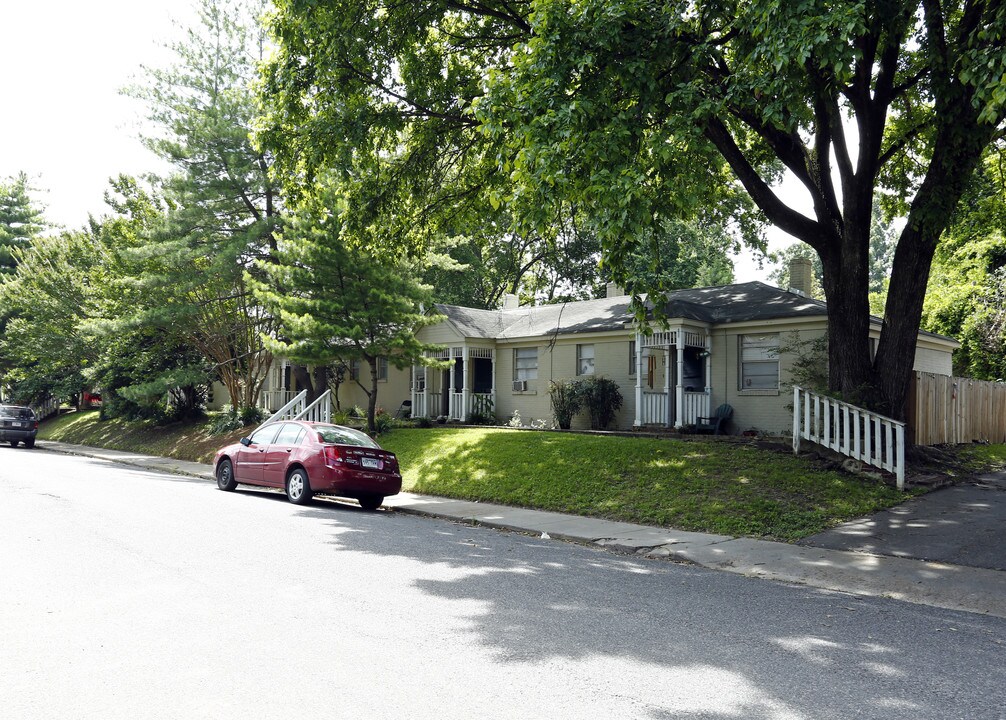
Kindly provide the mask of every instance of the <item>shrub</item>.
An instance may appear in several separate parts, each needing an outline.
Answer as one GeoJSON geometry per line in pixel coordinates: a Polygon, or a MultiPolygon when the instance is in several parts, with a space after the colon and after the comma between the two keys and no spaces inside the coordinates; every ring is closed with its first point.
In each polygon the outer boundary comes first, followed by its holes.
{"type": "Polygon", "coordinates": [[[225,405],[221,412],[215,416],[209,426],[209,433],[215,435],[229,433],[244,427],[244,424],[233,407],[229,405],[225,405]]]}
{"type": "Polygon", "coordinates": [[[590,376],[578,382],[578,394],[590,415],[592,429],[603,430],[609,425],[622,405],[623,399],[616,383],[612,380],[597,376],[590,376]]]}
{"type": "Polygon", "coordinates": [[[265,418],[265,413],[262,408],[255,406],[249,406],[240,409],[239,416],[243,426],[246,426],[261,423],[265,418]]]}
{"type": "Polygon", "coordinates": [[[549,393],[553,414],[559,429],[570,429],[573,417],[580,411],[583,402],[578,381],[552,381],[549,385],[549,393]]]}
{"type": "Polygon", "coordinates": [[[223,434],[235,431],[247,426],[259,424],[264,419],[265,413],[260,407],[246,407],[238,411],[229,405],[225,405],[221,412],[213,419],[209,426],[209,434],[223,434]]]}
{"type": "Polygon", "coordinates": [[[394,418],[383,411],[375,414],[374,423],[374,429],[376,434],[383,434],[389,432],[395,424],[394,418]]]}
{"type": "Polygon", "coordinates": [[[481,425],[496,425],[496,419],[493,407],[493,400],[491,396],[477,395],[473,397],[472,411],[469,414],[467,420],[468,424],[481,425]]]}
{"type": "Polygon", "coordinates": [[[433,426],[434,422],[431,418],[424,416],[412,418],[412,421],[415,427],[420,428],[429,428],[433,426]]]}

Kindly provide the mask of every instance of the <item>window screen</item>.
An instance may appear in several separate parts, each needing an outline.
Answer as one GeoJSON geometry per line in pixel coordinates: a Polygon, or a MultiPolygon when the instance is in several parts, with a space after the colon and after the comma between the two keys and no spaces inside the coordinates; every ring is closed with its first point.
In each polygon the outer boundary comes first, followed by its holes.
{"type": "Polygon", "coordinates": [[[756,335],[752,334],[740,336],[741,350],[740,389],[779,389],[779,368],[778,353],[779,337],[777,333],[756,335]]]}

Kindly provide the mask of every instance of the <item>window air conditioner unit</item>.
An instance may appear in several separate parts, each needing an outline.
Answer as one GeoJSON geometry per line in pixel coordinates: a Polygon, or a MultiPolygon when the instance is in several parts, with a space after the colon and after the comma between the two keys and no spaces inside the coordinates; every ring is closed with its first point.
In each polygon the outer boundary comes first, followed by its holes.
{"type": "Polygon", "coordinates": [[[513,383],[513,391],[516,392],[527,391],[527,380],[515,380],[513,383]]]}

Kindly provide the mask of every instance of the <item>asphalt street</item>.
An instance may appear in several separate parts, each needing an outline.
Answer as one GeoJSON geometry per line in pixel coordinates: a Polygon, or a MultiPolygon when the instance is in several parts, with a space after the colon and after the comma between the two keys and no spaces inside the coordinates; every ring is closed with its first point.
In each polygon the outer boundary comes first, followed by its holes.
{"type": "Polygon", "coordinates": [[[5,718],[569,718],[968,718],[1006,719],[1006,619],[790,585],[389,511],[367,512],[352,504],[321,500],[306,509],[293,506],[277,493],[251,490],[223,493],[205,480],[126,467],[94,459],[0,447],[0,695],[5,718]]]}

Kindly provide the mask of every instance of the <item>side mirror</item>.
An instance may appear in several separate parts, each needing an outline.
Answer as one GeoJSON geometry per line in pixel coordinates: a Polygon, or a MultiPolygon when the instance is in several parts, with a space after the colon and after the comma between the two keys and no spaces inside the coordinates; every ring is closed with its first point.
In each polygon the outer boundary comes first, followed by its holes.
{"type": "Polygon", "coordinates": [[[242,437],[239,441],[242,445],[247,447],[252,445],[253,444],[250,438],[246,437],[242,437]]]}

